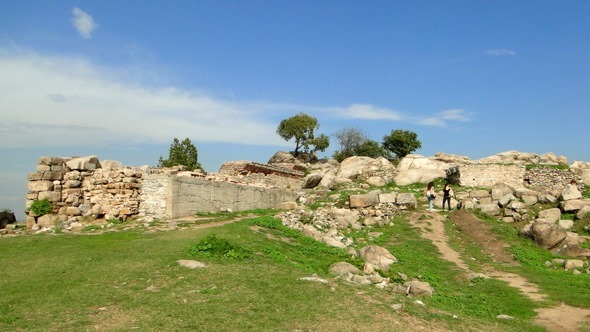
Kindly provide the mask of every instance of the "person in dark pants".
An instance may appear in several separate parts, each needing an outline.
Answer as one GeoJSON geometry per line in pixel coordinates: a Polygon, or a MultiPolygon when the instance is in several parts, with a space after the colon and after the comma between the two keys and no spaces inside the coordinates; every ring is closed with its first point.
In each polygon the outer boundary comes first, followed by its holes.
{"type": "Polygon", "coordinates": [[[451,211],[451,197],[455,195],[454,194],[452,188],[451,188],[449,183],[446,183],[443,189],[443,195],[442,208],[444,211],[445,205],[445,201],[448,205],[448,211],[451,211]]]}

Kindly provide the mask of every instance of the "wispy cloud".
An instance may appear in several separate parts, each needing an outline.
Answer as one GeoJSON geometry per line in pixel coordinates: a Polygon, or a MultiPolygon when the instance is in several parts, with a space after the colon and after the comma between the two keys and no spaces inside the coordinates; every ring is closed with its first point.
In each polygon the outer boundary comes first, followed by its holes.
{"type": "Polygon", "coordinates": [[[486,54],[494,56],[513,56],[517,53],[515,51],[507,49],[489,49],[491,50],[486,50],[485,53],[486,54]]]}
{"type": "Polygon", "coordinates": [[[401,121],[405,118],[404,115],[399,112],[390,109],[377,107],[373,105],[367,104],[353,104],[346,108],[334,108],[342,116],[349,119],[368,120],[378,120],[397,121],[401,121]]]}
{"type": "Polygon", "coordinates": [[[77,7],[72,9],[73,18],[71,19],[72,23],[78,32],[84,39],[88,39],[92,38],[92,34],[98,26],[95,22],[92,16],[88,14],[77,7]]]}
{"type": "Polygon", "coordinates": [[[173,137],[189,137],[197,141],[211,141],[266,145],[284,145],[283,141],[276,134],[276,123],[263,117],[264,107],[258,108],[247,103],[236,103],[219,100],[194,92],[170,87],[159,88],[143,87],[140,83],[126,81],[107,69],[98,67],[81,59],[43,56],[32,53],[22,53],[7,55],[5,51],[0,53],[0,87],[0,111],[4,123],[0,130],[0,148],[46,146],[74,146],[106,144],[121,142],[142,142],[167,143],[173,137]]]}
{"type": "Polygon", "coordinates": [[[418,119],[413,115],[369,104],[352,104],[346,107],[336,106],[321,107],[263,101],[229,101],[211,97],[199,92],[173,87],[155,87],[141,84],[141,80],[115,68],[100,67],[83,59],[59,56],[40,55],[33,52],[0,50],[0,105],[0,148],[12,148],[54,146],[96,146],[125,143],[167,143],[174,137],[189,137],[196,142],[219,142],[266,146],[288,146],[275,132],[279,121],[301,112],[335,123],[348,120],[363,121],[409,122],[430,126],[443,126],[450,121],[468,121],[469,114],[460,109],[444,111],[427,118],[418,119]]]}
{"type": "Polygon", "coordinates": [[[472,120],[473,114],[462,109],[449,109],[436,113],[432,116],[420,119],[416,122],[422,125],[431,126],[437,126],[442,127],[447,126],[449,122],[468,122],[472,120]]]}

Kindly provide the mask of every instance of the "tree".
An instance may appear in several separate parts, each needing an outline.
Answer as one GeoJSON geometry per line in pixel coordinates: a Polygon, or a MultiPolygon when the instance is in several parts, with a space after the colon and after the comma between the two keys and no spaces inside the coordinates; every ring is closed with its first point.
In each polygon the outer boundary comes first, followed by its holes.
{"type": "Polygon", "coordinates": [[[339,161],[349,157],[355,155],[355,149],[367,141],[366,135],[358,128],[344,128],[337,131],[334,135],[338,141],[340,145],[341,150],[334,152],[334,158],[339,161]]]}
{"type": "Polygon", "coordinates": [[[383,157],[391,161],[391,154],[386,150],[384,148],[381,144],[373,140],[367,139],[361,144],[356,146],[354,149],[353,155],[358,156],[365,156],[373,158],[383,157]]]}
{"type": "Polygon", "coordinates": [[[191,171],[196,169],[203,170],[198,160],[198,152],[196,148],[192,143],[189,138],[185,138],[181,143],[178,138],[174,138],[173,142],[170,147],[169,152],[169,158],[164,160],[162,156],[160,156],[158,164],[159,167],[169,167],[173,166],[182,165],[186,166],[191,171]]]}
{"type": "Polygon", "coordinates": [[[329,142],[329,137],[323,134],[321,134],[321,135],[308,141],[309,145],[314,146],[312,150],[313,152],[320,151],[322,152],[326,150],[329,146],[330,140],[329,142]]]}
{"type": "Polygon", "coordinates": [[[417,134],[413,132],[405,130],[401,130],[394,130],[388,135],[384,136],[383,141],[383,147],[387,150],[395,154],[398,159],[400,159],[411,153],[417,149],[421,148],[421,142],[417,138],[417,134]]]}
{"type": "Polygon", "coordinates": [[[319,125],[316,118],[310,116],[304,113],[300,113],[292,117],[281,121],[277,129],[277,134],[284,139],[288,141],[294,138],[296,146],[293,154],[296,158],[299,154],[299,150],[303,148],[305,153],[309,152],[310,145],[314,147],[311,151],[324,151],[329,145],[329,139],[326,135],[321,135],[317,138],[314,138],[314,130],[319,129],[319,125]]]}

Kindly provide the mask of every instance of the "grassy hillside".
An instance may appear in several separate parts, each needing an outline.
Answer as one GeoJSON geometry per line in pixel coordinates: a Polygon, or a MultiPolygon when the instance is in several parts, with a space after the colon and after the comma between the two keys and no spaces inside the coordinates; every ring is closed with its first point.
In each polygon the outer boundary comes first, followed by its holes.
{"type": "MultiPolygon", "coordinates": [[[[401,282],[398,272],[427,281],[435,288],[434,296],[418,300],[369,286],[354,285],[335,278],[327,271],[331,263],[346,260],[360,267],[362,263],[346,255],[344,251],[326,246],[285,227],[267,211],[249,219],[218,227],[152,232],[140,229],[92,235],[39,235],[0,239],[0,330],[13,331],[184,331],[432,331],[544,331],[533,323],[536,307],[566,301],[578,306],[590,306],[590,274],[575,275],[542,267],[548,255],[521,239],[505,225],[494,224],[503,239],[512,243],[512,250],[526,262],[520,269],[551,295],[546,303],[534,303],[503,282],[492,279],[464,280],[454,265],[441,259],[435,247],[408,224],[406,215],[398,216],[393,225],[377,229],[383,235],[371,240],[364,231],[350,232],[359,245],[375,243],[386,247],[400,260],[386,276],[401,282]],[[191,270],[176,263],[181,259],[195,259],[207,264],[206,268],[191,270]],[[325,283],[298,280],[314,274],[329,281],[325,283]],[[501,313],[514,319],[501,320],[495,317],[501,313]],[[394,311],[393,305],[402,306],[394,311]]],[[[471,264],[490,263],[475,241],[467,238],[448,225],[456,250],[471,256],[471,264]]]]}

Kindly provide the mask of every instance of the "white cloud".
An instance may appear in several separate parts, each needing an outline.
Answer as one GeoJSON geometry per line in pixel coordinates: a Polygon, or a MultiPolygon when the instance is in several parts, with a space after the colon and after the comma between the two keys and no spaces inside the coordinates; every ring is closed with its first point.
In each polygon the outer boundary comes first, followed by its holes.
{"type": "Polygon", "coordinates": [[[121,70],[101,67],[79,58],[41,55],[31,52],[0,50],[0,119],[0,148],[14,148],[64,146],[101,146],[125,143],[169,143],[172,137],[189,137],[196,142],[219,142],[266,146],[290,146],[276,134],[277,122],[302,111],[313,116],[321,115],[335,122],[348,119],[363,121],[405,121],[430,126],[442,126],[451,121],[468,121],[471,115],[460,109],[447,110],[426,118],[421,119],[387,108],[382,108],[369,104],[353,104],[347,107],[318,107],[303,105],[266,102],[231,102],[213,98],[204,94],[172,87],[162,87],[158,88],[142,86],[140,80],[121,77],[128,74],[121,70]]]}
{"type": "Polygon", "coordinates": [[[515,51],[506,49],[491,49],[485,51],[486,54],[496,56],[513,56],[516,54],[515,51]]]}
{"type": "Polygon", "coordinates": [[[404,115],[396,111],[385,108],[380,108],[373,105],[367,104],[353,104],[346,108],[332,108],[331,111],[338,113],[339,116],[344,117],[349,119],[366,120],[379,120],[398,121],[402,121],[405,117],[404,115]]]}
{"type": "Polygon", "coordinates": [[[92,16],[88,14],[77,7],[72,9],[73,18],[71,19],[72,23],[78,32],[84,39],[88,39],[92,38],[92,34],[98,26],[95,22],[92,16]]]}
{"type": "Polygon", "coordinates": [[[261,114],[273,105],[225,102],[189,91],[172,88],[149,88],[124,81],[104,68],[98,68],[83,60],[73,58],[51,57],[22,53],[10,55],[0,52],[0,93],[0,116],[3,120],[0,126],[0,148],[9,148],[44,146],[74,146],[114,144],[118,142],[147,142],[168,143],[172,137],[188,137],[197,141],[211,141],[263,145],[281,145],[285,144],[276,133],[276,123],[262,118],[261,114]]]}
{"type": "Polygon", "coordinates": [[[462,109],[449,109],[436,113],[432,116],[420,119],[416,122],[422,125],[431,126],[438,126],[442,127],[446,126],[450,122],[467,122],[471,121],[473,114],[462,109]]]}

